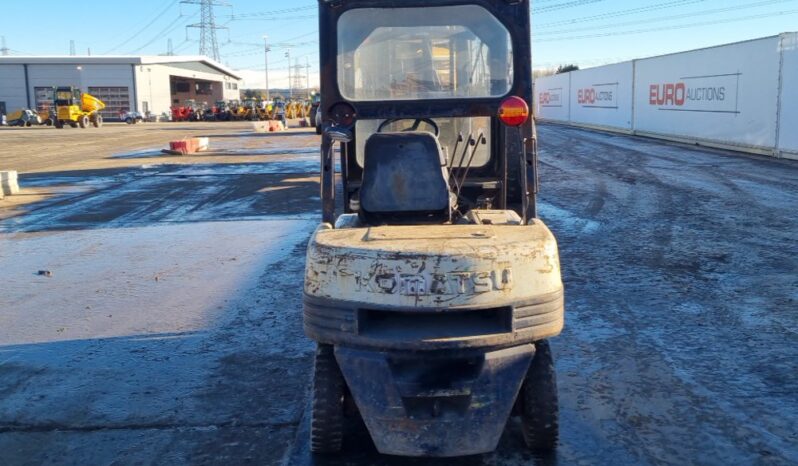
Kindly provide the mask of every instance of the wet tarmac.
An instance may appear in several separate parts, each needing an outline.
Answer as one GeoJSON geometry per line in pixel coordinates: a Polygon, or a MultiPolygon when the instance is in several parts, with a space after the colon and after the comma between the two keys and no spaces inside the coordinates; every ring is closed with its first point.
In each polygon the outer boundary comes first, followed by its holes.
{"type": "MultiPolygon", "coordinates": [[[[457,460],[408,460],[377,455],[363,427],[353,424],[343,457],[314,457],[307,453],[308,398],[312,345],[302,334],[300,309],[304,246],[319,217],[317,158],[306,150],[317,141],[310,132],[293,135],[287,151],[244,163],[171,164],[168,159],[145,159],[146,166],[22,174],[22,186],[71,188],[29,206],[26,213],[0,222],[0,464],[283,464],[287,465],[764,464],[798,464],[798,180],[797,163],[546,125],[540,127],[542,192],[538,212],[559,238],[566,289],[566,330],[551,343],[557,360],[561,406],[561,444],[555,456],[535,457],[524,450],[517,422],[511,422],[496,453],[457,460]],[[43,268],[53,276],[36,275],[43,268]]],[[[220,148],[231,151],[244,144],[254,153],[276,149],[253,138],[230,137],[220,148]]]]}

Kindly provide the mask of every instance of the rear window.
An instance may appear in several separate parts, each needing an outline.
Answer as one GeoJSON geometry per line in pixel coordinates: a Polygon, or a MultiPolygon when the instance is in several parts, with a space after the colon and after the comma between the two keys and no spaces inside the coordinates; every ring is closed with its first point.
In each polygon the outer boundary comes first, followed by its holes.
{"type": "Polygon", "coordinates": [[[506,28],[486,9],[474,5],[422,8],[371,8],[350,10],[340,17],[338,27],[338,84],[342,95],[348,99],[357,101],[412,100],[501,97],[509,93],[513,80],[511,36],[506,28]]]}

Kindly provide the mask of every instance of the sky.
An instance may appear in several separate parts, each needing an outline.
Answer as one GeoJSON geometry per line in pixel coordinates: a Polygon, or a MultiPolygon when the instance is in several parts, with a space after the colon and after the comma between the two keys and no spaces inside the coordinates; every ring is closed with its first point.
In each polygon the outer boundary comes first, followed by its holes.
{"type": "MultiPolygon", "coordinates": [[[[769,36],[798,29],[798,0],[535,0],[532,7],[533,35],[533,69],[551,69],[563,64],[576,64],[583,68],[622,61],[769,36]]],[[[69,55],[70,40],[74,40],[77,55],[165,55],[170,38],[176,54],[195,55],[199,53],[199,29],[187,27],[200,21],[199,5],[172,0],[47,0],[28,2],[0,0],[0,33],[12,55],[69,55]]],[[[303,75],[308,71],[312,87],[318,83],[318,27],[315,0],[217,0],[221,5],[214,8],[218,27],[217,36],[222,62],[241,73],[247,87],[262,88],[265,80],[264,36],[268,36],[271,49],[269,56],[270,87],[288,87],[288,52],[293,63],[301,65],[303,75]]]]}

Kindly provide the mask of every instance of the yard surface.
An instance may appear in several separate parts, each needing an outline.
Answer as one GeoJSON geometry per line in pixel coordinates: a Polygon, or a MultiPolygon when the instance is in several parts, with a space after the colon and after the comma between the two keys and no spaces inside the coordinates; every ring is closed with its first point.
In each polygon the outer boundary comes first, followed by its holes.
{"type": "Polygon", "coordinates": [[[0,464],[255,464],[316,465],[727,464],[794,464],[798,462],[798,203],[798,163],[547,125],[539,126],[542,191],[538,212],[559,238],[566,289],[566,330],[551,343],[557,359],[561,408],[561,446],[554,457],[535,457],[523,450],[518,423],[511,421],[497,453],[453,461],[408,460],[378,456],[362,427],[354,426],[342,458],[314,458],[307,453],[308,405],[313,345],[301,332],[301,295],[306,241],[319,220],[318,136],[300,128],[279,134],[252,134],[245,123],[108,125],[101,129],[0,129],[0,170],[18,169],[24,194],[0,201],[0,464]],[[169,140],[191,135],[211,136],[212,152],[194,157],[168,157],[159,153],[169,140]]]}

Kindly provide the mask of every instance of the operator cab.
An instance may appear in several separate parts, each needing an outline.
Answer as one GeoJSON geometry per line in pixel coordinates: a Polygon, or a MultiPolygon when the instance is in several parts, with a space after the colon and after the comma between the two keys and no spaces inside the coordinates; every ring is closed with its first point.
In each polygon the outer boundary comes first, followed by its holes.
{"type": "Polygon", "coordinates": [[[448,223],[463,222],[472,209],[513,209],[523,218],[534,218],[534,198],[518,186],[523,175],[534,181],[534,163],[530,164],[529,173],[520,173],[522,160],[535,157],[531,149],[532,129],[527,120],[531,91],[529,61],[515,58],[529,55],[528,41],[512,39],[519,33],[500,20],[501,13],[518,7],[505,0],[490,2],[431,2],[439,6],[396,8],[360,8],[357,1],[344,2],[344,8],[322,8],[322,24],[333,24],[336,36],[335,73],[321,77],[324,97],[321,107],[323,126],[350,131],[351,137],[342,153],[343,214],[356,214],[361,224],[372,225],[448,223]],[[499,115],[508,99],[524,105],[524,119],[517,125],[506,125],[499,115]]]}
{"type": "Polygon", "coordinates": [[[81,101],[81,95],[80,90],[75,88],[69,87],[57,87],[54,92],[54,99],[55,105],[60,107],[65,106],[80,105],[81,101]]]}

